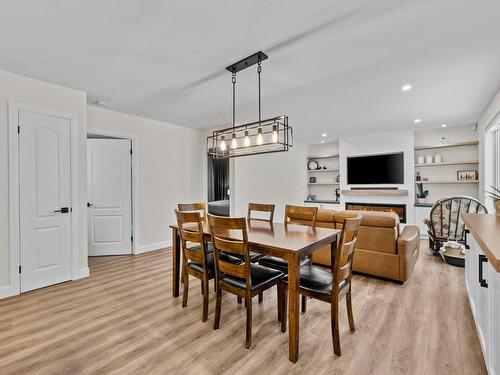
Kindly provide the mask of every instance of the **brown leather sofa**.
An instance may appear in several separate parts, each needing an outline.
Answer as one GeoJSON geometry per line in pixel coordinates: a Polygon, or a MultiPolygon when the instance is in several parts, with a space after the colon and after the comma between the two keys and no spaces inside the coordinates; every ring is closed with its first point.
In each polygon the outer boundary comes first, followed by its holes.
{"type": "MultiPolygon", "coordinates": [[[[420,235],[418,226],[406,225],[400,234],[399,219],[396,214],[381,212],[362,211],[363,217],[359,231],[354,256],[353,271],[365,274],[391,279],[402,283],[409,279],[416,263],[419,253],[420,235]]],[[[358,211],[347,210],[338,212],[330,209],[319,209],[316,221],[316,226],[321,227],[341,229],[345,218],[357,216],[358,211]]],[[[314,252],[312,258],[314,263],[326,266],[330,266],[331,255],[329,246],[314,252]]]]}

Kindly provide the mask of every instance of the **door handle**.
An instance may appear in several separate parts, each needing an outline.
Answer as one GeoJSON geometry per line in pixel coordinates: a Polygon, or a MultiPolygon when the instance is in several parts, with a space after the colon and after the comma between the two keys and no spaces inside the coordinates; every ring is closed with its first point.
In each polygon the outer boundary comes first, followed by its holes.
{"type": "Polygon", "coordinates": [[[87,207],[93,207],[93,204],[88,202],[87,203],[87,207]]]}
{"type": "Polygon", "coordinates": [[[54,210],[54,213],[68,213],[69,211],[69,207],[60,207],[62,208],[58,210],[54,210]]]}
{"type": "Polygon", "coordinates": [[[480,286],[484,288],[488,288],[488,284],[486,280],[484,279],[483,274],[483,263],[487,263],[488,261],[486,256],[481,254],[479,256],[479,280],[480,286]]]}

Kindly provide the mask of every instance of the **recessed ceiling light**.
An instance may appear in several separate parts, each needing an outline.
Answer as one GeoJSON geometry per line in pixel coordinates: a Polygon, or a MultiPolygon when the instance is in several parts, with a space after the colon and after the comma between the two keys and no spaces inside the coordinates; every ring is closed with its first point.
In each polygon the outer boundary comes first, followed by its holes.
{"type": "Polygon", "coordinates": [[[414,123],[417,124],[422,122],[422,119],[418,118],[414,120],[414,123]]]}
{"type": "Polygon", "coordinates": [[[442,124],[441,127],[446,128],[447,126],[447,124],[442,124]]]}
{"type": "Polygon", "coordinates": [[[327,135],[327,133],[322,133],[321,135],[322,137],[326,137],[327,135]]]}
{"type": "Polygon", "coordinates": [[[401,89],[403,91],[410,91],[412,89],[412,85],[410,84],[406,84],[402,86],[401,89]]]}
{"type": "Polygon", "coordinates": [[[326,142],[323,140],[320,142],[323,144],[326,142]]]}

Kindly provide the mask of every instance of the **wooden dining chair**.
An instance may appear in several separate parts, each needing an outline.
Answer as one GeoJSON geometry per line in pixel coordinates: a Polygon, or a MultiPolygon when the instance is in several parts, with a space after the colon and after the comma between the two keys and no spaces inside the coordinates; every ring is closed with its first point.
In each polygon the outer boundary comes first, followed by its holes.
{"type": "MultiPolygon", "coordinates": [[[[318,208],[316,207],[312,207],[289,205],[285,205],[285,224],[293,224],[304,225],[314,227],[316,226],[316,220],[318,208]]],[[[288,264],[287,260],[273,256],[264,256],[259,259],[259,264],[282,271],[284,274],[288,274],[288,264]]],[[[302,300],[301,304],[303,313],[305,313],[307,304],[305,296],[302,296],[302,300]]],[[[312,260],[308,257],[301,260],[301,266],[309,264],[312,260]]]]}
{"type": "Polygon", "coordinates": [[[206,205],[203,201],[198,203],[187,203],[183,204],[179,203],[178,206],[178,210],[181,211],[198,211],[203,220],[206,220],[207,216],[207,210],[206,205]]]}
{"type": "Polygon", "coordinates": [[[274,204],[265,204],[253,203],[249,203],[248,205],[247,218],[249,220],[255,220],[266,221],[270,223],[272,223],[273,222],[275,206],[274,204]],[[252,214],[253,212],[266,213],[268,214],[267,218],[257,217],[253,216],[252,214]]]}
{"type": "MultiPolygon", "coordinates": [[[[303,266],[300,270],[300,285],[298,290],[301,295],[320,300],[331,304],[331,325],[333,348],[334,352],[337,356],[341,356],[341,348],[340,343],[338,306],[341,299],[345,296],[350,331],[354,333],[355,329],[352,307],[352,290],[351,286],[352,270],[352,265],[355,245],[357,237],[357,233],[361,223],[362,215],[359,213],[357,217],[345,219],[338,247],[336,253],[332,250],[332,267],[331,271],[310,265],[303,266]]],[[[282,328],[282,332],[286,332],[287,288],[288,282],[287,278],[283,278],[278,288],[279,318],[282,328]]]]}
{"type": "Polygon", "coordinates": [[[203,299],[203,306],[202,321],[205,322],[208,317],[209,279],[215,279],[214,254],[207,251],[206,243],[203,237],[203,230],[202,219],[198,211],[189,211],[183,212],[175,209],[181,242],[183,265],[182,263],[183,295],[182,308],[187,306],[189,287],[189,274],[201,280],[203,299]]]}
{"type": "Polygon", "coordinates": [[[220,323],[222,296],[222,290],[246,299],[246,349],[250,348],[252,336],[252,298],[263,291],[276,285],[283,276],[283,272],[251,263],[248,246],[247,223],[245,218],[234,218],[209,215],[208,216],[214,249],[217,286],[216,295],[216,305],[214,325],[214,331],[219,328],[220,323]],[[226,261],[224,254],[244,256],[245,261],[240,264],[231,263],[226,261]]]}

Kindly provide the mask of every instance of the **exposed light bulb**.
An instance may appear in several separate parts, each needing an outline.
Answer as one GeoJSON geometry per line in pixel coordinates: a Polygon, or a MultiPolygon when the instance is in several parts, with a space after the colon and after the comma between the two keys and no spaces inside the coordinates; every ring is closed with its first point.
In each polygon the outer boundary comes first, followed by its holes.
{"type": "Polygon", "coordinates": [[[272,143],[277,143],[278,141],[278,136],[277,129],[276,125],[273,125],[273,129],[272,136],[271,141],[272,139],[272,143]]]}
{"type": "Polygon", "coordinates": [[[264,141],[262,133],[262,128],[259,127],[258,130],[258,134],[256,140],[256,142],[258,145],[262,145],[264,141]]]}
{"type": "Polygon", "coordinates": [[[249,147],[251,143],[250,140],[249,136],[249,132],[247,131],[245,131],[244,141],[244,145],[245,147],[249,147]]]}
{"type": "Polygon", "coordinates": [[[236,149],[238,147],[238,143],[236,138],[236,134],[234,132],[232,135],[231,148],[236,149]]]}
{"type": "Polygon", "coordinates": [[[227,146],[226,147],[225,137],[223,136],[221,136],[221,139],[220,150],[224,152],[225,150],[226,152],[227,146]]]}

